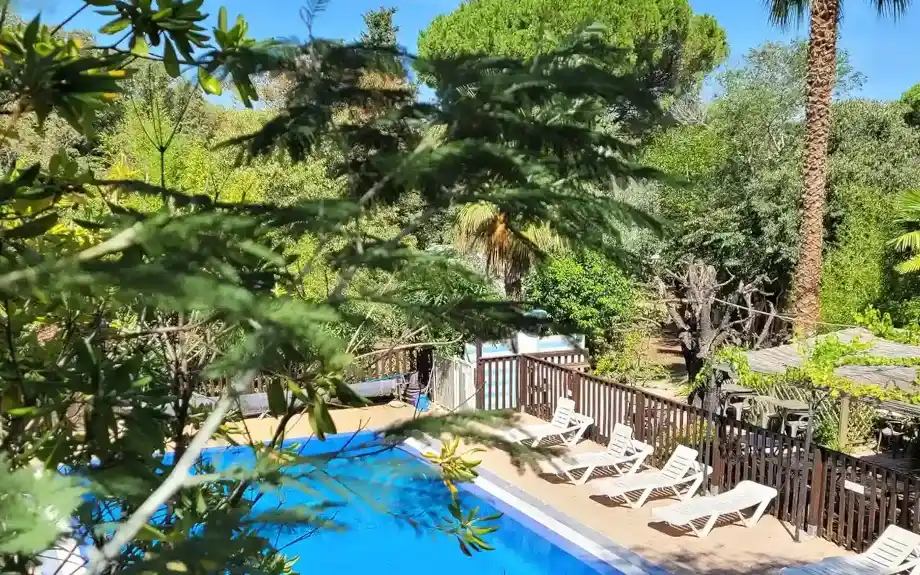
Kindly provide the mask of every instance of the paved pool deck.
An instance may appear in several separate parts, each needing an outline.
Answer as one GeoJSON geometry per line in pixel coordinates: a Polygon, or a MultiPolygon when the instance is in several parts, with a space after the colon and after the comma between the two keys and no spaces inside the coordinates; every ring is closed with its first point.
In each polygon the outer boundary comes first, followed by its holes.
{"type": "MultiPolygon", "coordinates": [[[[640,509],[611,505],[592,499],[587,489],[542,476],[529,470],[520,472],[503,452],[488,448],[481,456],[484,468],[490,478],[505,482],[523,494],[532,504],[543,505],[550,514],[566,523],[583,526],[585,535],[594,541],[601,542],[608,540],[637,554],[650,563],[676,575],[705,574],[717,575],[770,573],[781,567],[814,562],[829,556],[852,554],[827,541],[802,534],[802,542],[793,541],[793,528],[766,514],[753,529],[737,524],[718,526],[704,539],[657,522],[652,517],[651,511],[654,507],[674,503],[674,499],[652,500],[640,509]]],[[[379,428],[413,417],[413,408],[382,406],[333,411],[333,418],[339,432],[379,428]]],[[[270,439],[279,423],[271,418],[245,420],[246,427],[255,440],[270,439]]],[[[285,436],[291,438],[311,436],[307,418],[300,417],[290,423],[285,436]]],[[[601,450],[601,446],[585,440],[576,448],[580,451],[601,450]]],[[[524,422],[538,421],[525,415],[524,422]]]]}

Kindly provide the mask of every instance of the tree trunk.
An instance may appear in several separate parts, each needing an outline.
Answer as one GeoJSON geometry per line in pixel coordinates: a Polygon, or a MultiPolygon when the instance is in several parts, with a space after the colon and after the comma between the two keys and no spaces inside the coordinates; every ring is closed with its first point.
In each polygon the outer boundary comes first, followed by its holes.
{"type": "Polygon", "coordinates": [[[520,299],[522,291],[522,279],[516,275],[512,275],[506,272],[503,279],[505,295],[510,299],[516,301],[520,299]]]}
{"type": "Polygon", "coordinates": [[[822,258],[823,218],[827,172],[827,151],[830,126],[830,107],[833,88],[836,78],[837,25],[840,5],[838,0],[811,0],[810,30],[806,84],[806,115],[803,172],[804,183],[800,230],[799,258],[795,269],[793,292],[796,329],[801,335],[813,333],[819,318],[820,308],[819,294],[822,258]]]}
{"type": "Polygon", "coordinates": [[[705,360],[699,356],[698,352],[688,348],[682,344],[681,347],[682,354],[684,359],[688,377],[688,382],[692,384],[696,377],[702,369],[705,364],[705,360]]]}

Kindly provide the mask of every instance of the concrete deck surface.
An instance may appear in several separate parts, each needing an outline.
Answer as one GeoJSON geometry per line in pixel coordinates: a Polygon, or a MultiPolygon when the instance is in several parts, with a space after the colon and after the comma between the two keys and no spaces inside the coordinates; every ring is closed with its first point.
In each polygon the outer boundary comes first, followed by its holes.
{"type": "MultiPolygon", "coordinates": [[[[511,463],[507,454],[494,449],[487,449],[481,456],[484,468],[616,543],[675,574],[707,574],[714,575],[770,573],[781,567],[814,562],[829,556],[852,554],[829,542],[802,534],[801,543],[793,540],[793,528],[768,514],[752,529],[739,524],[723,525],[715,528],[708,537],[701,539],[690,533],[656,522],[650,513],[654,507],[674,503],[676,499],[652,499],[642,508],[637,510],[591,498],[589,489],[561,482],[557,478],[541,476],[529,470],[520,473],[511,463]]],[[[378,428],[413,417],[414,409],[384,405],[358,409],[350,409],[332,412],[339,432],[378,428]]],[[[269,439],[277,428],[278,422],[271,418],[245,420],[245,424],[255,440],[269,439]]],[[[289,424],[286,436],[291,438],[311,436],[308,420],[304,417],[289,424]]],[[[580,451],[601,450],[601,446],[585,440],[576,448],[580,451]]],[[[523,422],[538,421],[526,415],[523,422]]]]}

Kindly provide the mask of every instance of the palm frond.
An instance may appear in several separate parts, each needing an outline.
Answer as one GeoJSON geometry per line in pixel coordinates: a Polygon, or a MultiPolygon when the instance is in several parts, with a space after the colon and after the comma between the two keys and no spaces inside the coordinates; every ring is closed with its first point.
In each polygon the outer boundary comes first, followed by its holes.
{"type": "Polygon", "coordinates": [[[458,212],[457,223],[457,243],[459,248],[468,251],[476,251],[486,249],[490,239],[494,234],[494,229],[500,214],[496,206],[487,202],[477,202],[463,205],[458,212]]]}
{"type": "Polygon", "coordinates": [[[913,0],[870,0],[870,4],[874,7],[877,13],[882,16],[889,16],[896,19],[903,15],[907,11],[913,0]]]}
{"type": "Polygon", "coordinates": [[[905,251],[909,252],[916,251],[920,251],[920,230],[916,230],[901,234],[892,241],[892,245],[899,251],[905,251]]]}
{"type": "Polygon", "coordinates": [[[904,274],[915,273],[920,271],[920,255],[915,255],[909,259],[896,265],[895,268],[898,273],[904,274]]]}
{"type": "Polygon", "coordinates": [[[810,2],[807,0],[764,0],[769,12],[769,19],[773,24],[783,28],[787,28],[798,25],[805,21],[809,12],[810,2]]]}

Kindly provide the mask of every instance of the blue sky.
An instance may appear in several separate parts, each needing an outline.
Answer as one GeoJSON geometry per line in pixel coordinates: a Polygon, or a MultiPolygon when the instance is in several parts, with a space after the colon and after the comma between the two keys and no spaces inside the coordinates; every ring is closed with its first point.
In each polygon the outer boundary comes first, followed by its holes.
{"type": "MultiPolygon", "coordinates": [[[[876,18],[867,1],[847,0],[840,40],[842,47],[848,51],[857,70],[866,75],[867,81],[860,95],[868,98],[893,99],[920,80],[920,1],[909,14],[897,21],[876,18]]],[[[419,34],[438,14],[450,12],[459,5],[460,0],[330,0],[328,7],[315,24],[315,33],[319,36],[349,39],[357,37],[363,27],[362,14],[383,4],[397,7],[396,23],[400,26],[399,41],[413,51],[419,34]]],[[[727,32],[732,53],[730,61],[735,62],[748,50],[767,40],[780,40],[806,35],[807,28],[785,32],[770,26],[761,0],[689,0],[695,12],[713,14],[727,32]]],[[[305,37],[305,27],[297,14],[305,0],[206,0],[205,6],[215,15],[220,4],[227,6],[232,20],[238,12],[246,16],[253,37],[305,37]]],[[[74,0],[14,0],[14,4],[22,14],[29,16],[41,10],[46,21],[62,20],[79,4],[74,0]]],[[[75,21],[74,25],[90,29],[98,29],[100,18],[87,12],[75,21]]]]}

